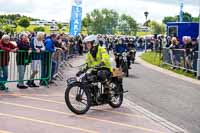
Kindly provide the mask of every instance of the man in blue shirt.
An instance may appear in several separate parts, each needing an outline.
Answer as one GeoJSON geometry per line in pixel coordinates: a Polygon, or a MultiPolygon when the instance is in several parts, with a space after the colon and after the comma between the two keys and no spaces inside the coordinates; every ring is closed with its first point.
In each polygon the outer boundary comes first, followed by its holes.
{"type": "MultiPolygon", "coordinates": [[[[46,51],[50,52],[52,57],[53,57],[54,52],[56,52],[56,50],[55,43],[57,39],[57,35],[53,33],[52,35],[51,33],[50,37],[47,37],[45,41],[45,43],[46,51]]],[[[53,81],[53,76],[54,76],[56,72],[57,64],[55,60],[53,59],[52,58],[51,69],[51,78],[49,83],[53,83],[53,82],[52,79],[53,81]]]]}
{"type": "MultiPolygon", "coordinates": [[[[124,42],[124,39],[122,38],[120,39],[119,39],[118,43],[115,48],[114,52],[117,54],[121,54],[128,51],[128,47],[127,46],[124,42]]],[[[120,61],[118,57],[116,55],[116,60],[115,58],[116,63],[116,67],[119,68],[120,66],[120,61]]],[[[129,65],[130,63],[130,59],[128,58],[127,57],[128,63],[129,65]]],[[[130,69],[130,64],[129,66],[130,69]]]]}

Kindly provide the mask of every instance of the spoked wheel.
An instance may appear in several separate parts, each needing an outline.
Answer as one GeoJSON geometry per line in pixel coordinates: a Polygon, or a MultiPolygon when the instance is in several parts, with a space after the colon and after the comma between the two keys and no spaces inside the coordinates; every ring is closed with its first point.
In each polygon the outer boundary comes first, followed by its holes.
{"type": "Polygon", "coordinates": [[[74,113],[79,115],[84,114],[88,111],[91,105],[91,97],[89,93],[85,88],[85,86],[80,83],[75,83],[71,85],[66,89],[65,96],[65,100],[66,104],[70,110],[74,113]]]}
{"type": "Polygon", "coordinates": [[[129,71],[128,64],[129,63],[125,62],[122,64],[123,72],[124,72],[126,77],[130,76],[129,75],[129,71]]]}
{"type": "Polygon", "coordinates": [[[121,84],[114,82],[109,85],[113,88],[113,94],[111,96],[111,102],[110,100],[109,105],[113,108],[119,108],[123,102],[123,89],[121,84]]]}

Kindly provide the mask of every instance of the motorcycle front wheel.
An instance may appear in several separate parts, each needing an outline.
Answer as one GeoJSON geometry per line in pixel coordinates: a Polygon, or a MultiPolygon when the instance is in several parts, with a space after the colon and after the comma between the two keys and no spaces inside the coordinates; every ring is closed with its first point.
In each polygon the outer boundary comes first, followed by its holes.
{"type": "Polygon", "coordinates": [[[86,88],[86,86],[78,82],[76,83],[74,83],[68,86],[65,92],[65,101],[68,108],[74,113],[80,115],[84,114],[90,109],[91,105],[91,98],[90,94],[86,88]]]}
{"type": "Polygon", "coordinates": [[[122,69],[125,74],[126,77],[129,77],[129,72],[128,63],[127,62],[123,62],[122,65],[122,69]]]}

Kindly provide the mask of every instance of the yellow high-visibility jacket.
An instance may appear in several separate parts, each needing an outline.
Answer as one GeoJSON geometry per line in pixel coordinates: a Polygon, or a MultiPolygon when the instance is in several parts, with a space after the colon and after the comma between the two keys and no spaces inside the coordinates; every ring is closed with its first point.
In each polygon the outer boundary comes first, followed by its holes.
{"type": "Polygon", "coordinates": [[[112,68],[109,55],[106,50],[106,49],[100,46],[98,46],[98,51],[96,57],[96,59],[94,59],[91,53],[92,52],[89,52],[87,53],[85,62],[88,63],[88,67],[94,67],[98,65],[103,62],[104,64],[103,68],[104,67],[109,68],[109,69],[112,73],[112,68]]]}

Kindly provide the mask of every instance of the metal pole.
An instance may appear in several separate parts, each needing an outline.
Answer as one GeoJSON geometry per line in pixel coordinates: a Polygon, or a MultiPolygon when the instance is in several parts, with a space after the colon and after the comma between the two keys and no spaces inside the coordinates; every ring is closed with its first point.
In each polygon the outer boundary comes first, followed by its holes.
{"type": "Polygon", "coordinates": [[[199,41],[198,39],[199,44],[197,45],[199,45],[198,50],[198,54],[197,67],[197,77],[200,81],[200,1],[199,3],[199,38],[198,36],[199,41]]]}
{"type": "Polygon", "coordinates": [[[147,52],[147,36],[145,36],[145,52],[147,52]]]}
{"type": "Polygon", "coordinates": [[[184,5],[182,0],[180,2],[180,10],[179,21],[182,22],[183,22],[183,5],[184,5]]]}
{"type": "MultiPolygon", "coordinates": [[[[147,34],[145,37],[145,52],[147,52],[147,34]]],[[[147,19],[147,15],[146,17],[146,25],[144,26],[148,27],[147,19]]]]}

